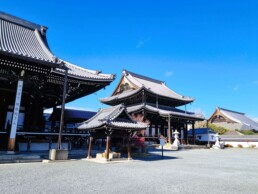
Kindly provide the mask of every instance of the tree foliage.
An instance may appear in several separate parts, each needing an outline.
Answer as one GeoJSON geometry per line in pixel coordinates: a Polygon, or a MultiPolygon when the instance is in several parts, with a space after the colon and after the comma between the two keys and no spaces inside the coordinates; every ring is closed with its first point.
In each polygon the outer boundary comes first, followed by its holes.
{"type": "Polygon", "coordinates": [[[229,130],[223,127],[215,125],[216,124],[208,123],[208,127],[207,125],[207,121],[203,121],[201,122],[196,123],[195,127],[198,128],[205,128],[207,127],[211,129],[220,135],[226,133],[228,130],[229,132],[229,130]]]}
{"type": "Polygon", "coordinates": [[[218,126],[214,124],[209,123],[208,126],[210,128],[214,131],[220,135],[225,133],[229,130],[223,127],[219,126],[218,126]]]}

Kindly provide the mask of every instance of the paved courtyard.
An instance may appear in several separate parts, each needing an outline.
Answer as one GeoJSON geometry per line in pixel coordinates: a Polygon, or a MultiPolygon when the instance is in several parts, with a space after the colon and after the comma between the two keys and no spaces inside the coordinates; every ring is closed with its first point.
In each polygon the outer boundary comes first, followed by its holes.
{"type": "Polygon", "coordinates": [[[0,165],[0,183],[1,193],[5,194],[12,193],[105,193],[149,193],[194,193],[198,194],[215,193],[227,193],[237,194],[241,193],[250,194],[258,194],[258,149],[238,149],[210,150],[200,149],[202,150],[168,151],[163,152],[165,157],[161,160],[160,152],[152,151],[153,156],[137,161],[121,163],[105,164],[96,163],[79,160],[64,162],[42,163],[12,164],[4,164],[0,165]]]}

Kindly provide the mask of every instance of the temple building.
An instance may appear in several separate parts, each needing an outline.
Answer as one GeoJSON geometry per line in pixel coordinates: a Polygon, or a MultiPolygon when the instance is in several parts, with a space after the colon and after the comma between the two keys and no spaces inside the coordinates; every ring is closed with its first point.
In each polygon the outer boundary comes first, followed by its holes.
{"type": "Polygon", "coordinates": [[[0,105],[0,149],[5,150],[14,151],[16,142],[23,141],[25,136],[36,138],[38,137],[43,138],[53,131],[46,132],[44,128],[43,110],[47,108],[55,108],[63,104],[91,94],[109,85],[116,77],[112,74],[103,74],[99,71],[90,70],[82,68],[57,57],[51,51],[48,44],[46,35],[47,27],[43,26],[0,12],[0,105]]]}
{"type": "Polygon", "coordinates": [[[207,121],[218,126],[220,126],[230,130],[254,130],[258,131],[258,123],[246,116],[245,113],[238,112],[222,108],[219,107],[218,106],[212,115],[207,121]]]}
{"type": "MultiPolygon", "coordinates": [[[[157,138],[162,135],[166,137],[169,143],[171,140],[173,131],[178,130],[181,134],[182,143],[188,144],[188,131],[187,127],[190,123],[193,127],[193,136],[194,134],[194,125],[195,121],[200,121],[204,120],[203,116],[184,110],[178,109],[177,107],[186,105],[193,102],[193,98],[188,97],[178,94],[166,86],[165,82],[141,75],[125,70],[123,70],[121,80],[110,97],[100,99],[102,103],[113,106],[124,104],[126,107],[128,112],[135,121],[144,122],[150,126],[146,130],[144,136],[147,138],[157,138]]],[[[195,139],[193,138],[193,144],[195,139]]]]}

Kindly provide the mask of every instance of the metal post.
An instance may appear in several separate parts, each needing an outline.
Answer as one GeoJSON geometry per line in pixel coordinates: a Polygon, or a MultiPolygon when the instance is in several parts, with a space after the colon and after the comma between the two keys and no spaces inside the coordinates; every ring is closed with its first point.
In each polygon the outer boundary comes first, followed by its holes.
{"type": "Polygon", "coordinates": [[[64,81],[63,94],[62,104],[61,108],[61,112],[60,125],[58,139],[58,144],[57,149],[62,149],[62,131],[64,124],[64,115],[65,103],[66,97],[67,83],[68,69],[65,69],[65,77],[64,81]]]}

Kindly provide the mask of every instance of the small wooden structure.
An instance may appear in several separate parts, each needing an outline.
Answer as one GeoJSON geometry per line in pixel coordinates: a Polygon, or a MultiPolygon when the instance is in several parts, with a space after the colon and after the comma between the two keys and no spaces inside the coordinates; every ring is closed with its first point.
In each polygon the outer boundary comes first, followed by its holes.
{"type": "Polygon", "coordinates": [[[124,105],[121,104],[116,106],[99,110],[99,112],[93,117],[87,121],[79,125],[78,128],[80,130],[88,130],[90,133],[90,139],[88,153],[88,159],[92,159],[92,150],[93,138],[106,138],[106,149],[104,154],[104,158],[109,161],[110,157],[110,145],[111,137],[123,137],[127,136],[128,140],[128,159],[131,159],[131,138],[134,132],[146,129],[148,127],[147,124],[134,121],[127,112],[127,111],[124,105]]]}

